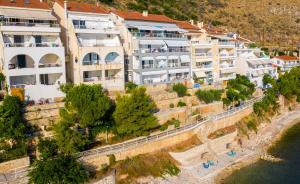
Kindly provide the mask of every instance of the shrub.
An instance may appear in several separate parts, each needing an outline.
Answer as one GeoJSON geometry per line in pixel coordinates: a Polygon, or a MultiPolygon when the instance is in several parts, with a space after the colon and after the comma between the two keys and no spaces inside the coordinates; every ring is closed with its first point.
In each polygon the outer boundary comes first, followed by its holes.
{"type": "Polygon", "coordinates": [[[172,88],[174,92],[175,91],[177,93],[178,97],[182,97],[186,95],[187,91],[187,87],[184,85],[180,83],[176,84],[174,84],[172,88]]]}
{"type": "Polygon", "coordinates": [[[109,168],[109,165],[105,163],[106,164],[101,164],[101,171],[103,172],[107,172],[109,168]]]}
{"type": "Polygon", "coordinates": [[[129,93],[133,90],[137,88],[137,85],[135,83],[131,82],[127,82],[125,86],[126,93],[129,93]]]}
{"type": "Polygon", "coordinates": [[[160,131],[164,131],[168,129],[168,124],[163,124],[162,126],[161,124],[160,131]]]}
{"type": "Polygon", "coordinates": [[[182,107],[186,106],[186,103],[182,101],[180,101],[177,103],[177,107],[182,107]]]}
{"type": "Polygon", "coordinates": [[[175,107],[173,103],[172,102],[169,106],[170,108],[174,108],[175,107]]]}
{"type": "Polygon", "coordinates": [[[195,94],[200,101],[204,101],[207,104],[211,103],[215,101],[220,101],[221,99],[222,94],[222,90],[207,90],[209,91],[198,90],[195,94]]]}
{"type": "Polygon", "coordinates": [[[112,155],[108,155],[109,159],[109,166],[114,166],[116,163],[116,158],[114,154],[110,154],[112,155]]]}

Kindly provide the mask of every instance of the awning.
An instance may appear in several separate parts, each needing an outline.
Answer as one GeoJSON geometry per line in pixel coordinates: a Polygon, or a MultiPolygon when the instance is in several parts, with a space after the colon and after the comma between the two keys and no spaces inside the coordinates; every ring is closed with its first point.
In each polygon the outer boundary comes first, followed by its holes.
{"type": "Polygon", "coordinates": [[[161,31],[165,30],[159,27],[153,26],[148,26],[136,25],[132,27],[139,29],[140,30],[146,30],[157,31],[161,31]]]}
{"type": "Polygon", "coordinates": [[[156,57],[155,58],[155,59],[160,60],[167,60],[167,57],[165,56],[158,56],[156,57]]]}
{"type": "Polygon", "coordinates": [[[227,73],[235,73],[236,71],[236,69],[231,67],[227,68],[221,68],[221,72],[222,74],[227,73]]]}
{"type": "Polygon", "coordinates": [[[154,58],[152,57],[142,57],[142,60],[154,60],[154,58]]]}
{"type": "Polygon", "coordinates": [[[179,56],[173,55],[172,55],[168,57],[169,60],[174,59],[178,59],[179,56]]]}
{"type": "Polygon", "coordinates": [[[181,55],[180,58],[182,63],[189,63],[190,61],[190,57],[187,55],[181,55]]]}
{"type": "Polygon", "coordinates": [[[189,32],[183,29],[177,28],[173,27],[175,28],[167,27],[163,27],[165,28],[161,28],[167,31],[174,32],[182,32],[180,33],[189,32]]]}
{"type": "Polygon", "coordinates": [[[38,35],[53,36],[59,36],[59,34],[57,31],[56,33],[50,32],[29,32],[27,31],[23,32],[19,31],[21,32],[11,31],[6,31],[2,33],[5,35],[38,35]]]}
{"type": "Polygon", "coordinates": [[[162,40],[140,40],[140,44],[143,45],[165,45],[165,42],[162,40]]]}
{"type": "Polygon", "coordinates": [[[170,47],[188,47],[189,45],[188,41],[184,41],[174,40],[165,40],[165,43],[170,47]]]}
{"type": "Polygon", "coordinates": [[[193,73],[195,74],[194,75],[198,78],[202,78],[206,77],[206,73],[205,75],[204,71],[197,71],[193,73]]]}
{"type": "Polygon", "coordinates": [[[8,18],[13,18],[30,19],[47,20],[56,20],[56,19],[51,13],[51,11],[42,10],[38,10],[20,9],[4,9],[4,8],[0,10],[0,15],[3,15],[8,18]]]}
{"type": "Polygon", "coordinates": [[[146,72],[142,72],[142,75],[162,75],[166,74],[166,70],[160,70],[156,71],[152,71],[146,72]]]}
{"type": "Polygon", "coordinates": [[[169,74],[183,73],[188,73],[191,71],[188,69],[171,69],[170,71],[169,69],[169,74]]]}

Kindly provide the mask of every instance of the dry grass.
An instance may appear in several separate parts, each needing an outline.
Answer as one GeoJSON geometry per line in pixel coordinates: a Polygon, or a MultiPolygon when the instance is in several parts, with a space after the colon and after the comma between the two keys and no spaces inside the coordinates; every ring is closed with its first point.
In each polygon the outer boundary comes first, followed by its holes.
{"type": "Polygon", "coordinates": [[[223,136],[227,134],[234,133],[232,132],[236,131],[236,127],[237,129],[236,125],[231,125],[233,126],[226,127],[222,129],[220,129],[212,133],[207,137],[210,139],[215,139],[219,137],[223,136]]]}
{"type": "Polygon", "coordinates": [[[189,139],[173,146],[166,148],[167,151],[172,152],[183,152],[194,147],[198,145],[201,145],[202,143],[198,137],[196,136],[198,135],[195,135],[193,136],[189,139]]]}

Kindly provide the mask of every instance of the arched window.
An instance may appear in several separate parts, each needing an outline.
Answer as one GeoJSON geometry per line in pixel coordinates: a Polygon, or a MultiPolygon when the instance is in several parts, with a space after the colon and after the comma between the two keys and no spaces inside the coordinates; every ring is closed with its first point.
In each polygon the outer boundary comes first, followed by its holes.
{"type": "Polygon", "coordinates": [[[114,62],[119,56],[119,54],[115,52],[112,52],[108,54],[107,55],[105,59],[105,62],[114,62]]]}
{"type": "Polygon", "coordinates": [[[15,56],[10,60],[8,68],[10,69],[14,69],[19,68],[17,69],[26,68],[34,68],[34,66],[35,64],[33,59],[29,56],[28,55],[20,54],[15,56]]]}
{"type": "Polygon", "coordinates": [[[60,56],[58,56],[55,54],[47,54],[45,55],[41,58],[39,62],[39,66],[40,68],[47,67],[57,67],[61,66],[62,63],[59,57],[60,56]]]}
{"type": "Polygon", "coordinates": [[[84,58],[83,59],[83,65],[94,65],[99,64],[100,58],[100,57],[97,53],[93,52],[86,54],[84,58]]]}

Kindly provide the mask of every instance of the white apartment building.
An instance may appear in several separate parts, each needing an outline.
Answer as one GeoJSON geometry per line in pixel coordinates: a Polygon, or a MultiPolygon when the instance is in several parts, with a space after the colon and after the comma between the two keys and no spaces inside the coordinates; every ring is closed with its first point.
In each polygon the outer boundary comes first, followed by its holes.
{"type": "Polygon", "coordinates": [[[210,35],[212,39],[213,40],[217,42],[217,46],[216,44],[218,54],[217,58],[219,67],[218,70],[219,71],[218,80],[219,83],[225,85],[227,84],[228,80],[233,79],[236,77],[237,68],[236,65],[237,57],[236,44],[236,40],[230,35],[226,34],[220,35],[222,34],[218,35],[210,35]]]}
{"type": "Polygon", "coordinates": [[[67,64],[68,73],[68,77],[73,83],[77,84],[81,83],[88,84],[100,84],[109,91],[117,91],[124,90],[124,55],[123,48],[120,41],[120,33],[111,18],[111,14],[106,10],[97,4],[85,4],[69,1],[56,0],[54,4],[54,12],[59,17],[61,25],[65,31],[63,35],[63,39],[66,44],[69,61],[67,64]]]}
{"type": "Polygon", "coordinates": [[[0,51],[1,69],[6,77],[6,82],[10,91],[13,88],[23,88],[26,101],[34,101],[47,100],[52,101],[65,95],[59,90],[60,84],[66,83],[65,68],[65,55],[64,48],[61,42],[59,35],[61,31],[57,23],[57,19],[52,15],[52,11],[47,4],[39,0],[0,0],[0,51]]]}
{"type": "Polygon", "coordinates": [[[300,58],[293,56],[289,56],[285,55],[283,56],[276,56],[272,58],[272,60],[273,64],[280,68],[280,71],[283,73],[290,70],[293,67],[299,67],[300,65],[300,58]]]}
{"type": "Polygon", "coordinates": [[[135,83],[139,85],[151,85],[163,83],[169,83],[186,82],[190,81],[191,76],[190,67],[190,58],[189,43],[186,36],[183,33],[187,32],[179,28],[174,20],[162,15],[149,14],[145,10],[143,13],[128,11],[130,12],[117,11],[113,11],[115,21],[120,29],[124,47],[126,54],[125,63],[127,80],[135,83]]]}
{"type": "Polygon", "coordinates": [[[276,78],[278,77],[277,72],[277,66],[273,65],[272,61],[269,56],[264,55],[264,53],[258,48],[254,48],[240,47],[237,49],[238,57],[237,66],[238,68],[237,73],[243,75],[247,76],[252,83],[256,84],[256,87],[263,87],[263,82],[262,82],[264,74],[268,74],[273,77],[276,78]]]}
{"type": "Polygon", "coordinates": [[[177,25],[181,28],[187,30],[185,34],[188,38],[190,44],[191,60],[191,65],[192,77],[195,84],[198,83],[202,85],[210,85],[215,83],[219,73],[217,70],[218,69],[217,55],[218,50],[216,48],[217,41],[213,42],[206,32],[203,28],[203,23],[198,22],[197,25],[184,21],[177,21],[177,25]]]}

